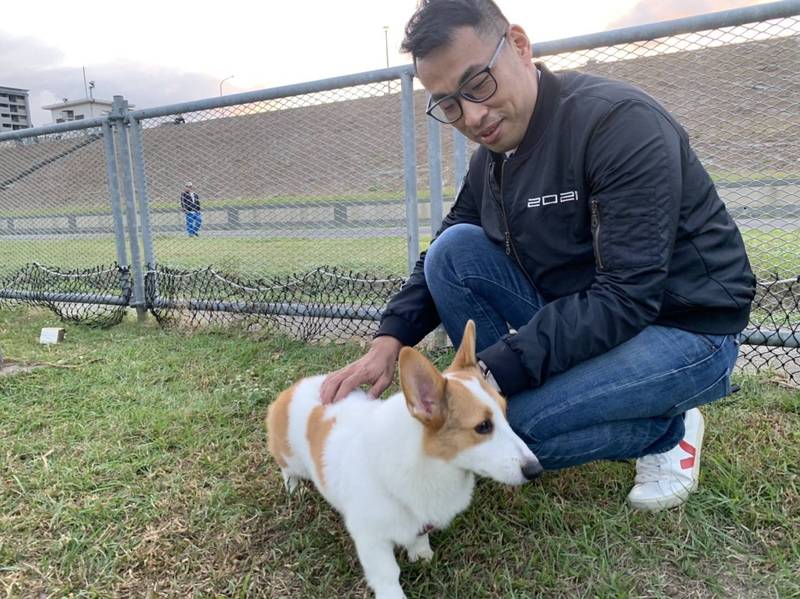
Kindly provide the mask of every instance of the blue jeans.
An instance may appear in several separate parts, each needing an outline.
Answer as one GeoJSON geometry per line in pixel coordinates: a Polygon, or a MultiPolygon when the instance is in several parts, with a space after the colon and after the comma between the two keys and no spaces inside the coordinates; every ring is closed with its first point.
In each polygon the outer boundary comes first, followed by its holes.
{"type": "Polygon", "coordinates": [[[189,236],[196,236],[202,224],[202,217],[201,212],[197,211],[188,211],[185,213],[186,227],[186,231],[189,236]]]}
{"type": "MultiPolygon", "coordinates": [[[[508,418],[512,427],[528,445],[546,469],[563,468],[601,459],[627,459],[670,450],[684,435],[683,412],[723,397],[730,392],[730,376],[738,351],[738,336],[697,334],[674,328],[651,325],[628,341],[565,372],[551,377],[541,386],[510,397],[508,401],[508,418]]],[[[516,329],[527,323],[545,303],[513,259],[486,237],[480,227],[460,223],[447,229],[430,248],[425,259],[425,277],[445,329],[455,346],[460,343],[467,319],[473,319],[476,323],[478,352],[493,344],[511,328],[516,329]]]]}

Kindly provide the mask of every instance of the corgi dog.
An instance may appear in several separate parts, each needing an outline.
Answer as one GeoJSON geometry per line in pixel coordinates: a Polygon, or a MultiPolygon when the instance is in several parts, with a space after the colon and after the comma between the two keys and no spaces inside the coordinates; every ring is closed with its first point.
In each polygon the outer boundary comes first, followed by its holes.
{"type": "Polygon", "coordinates": [[[291,493],[301,479],[310,479],[325,499],[340,513],[353,540],[367,581],[378,599],[393,599],[406,597],[399,582],[400,569],[394,555],[395,546],[405,547],[410,561],[432,558],[428,532],[445,527],[470,504],[476,474],[510,485],[519,485],[537,477],[543,470],[536,456],[511,428],[505,417],[506,400],[482,377],[475,354],[475,325],[469,321],[461,344],[451,365],[442,374],[417,350],[404,346],[398,358],[401,391],[384,400],[374,400],[358,389],[336,404],[322,405],[319,393],[325,375],[304,379],[281,393],[269,408],[266,420],[269,450],[280,467],[287,490],[291,493]]]}

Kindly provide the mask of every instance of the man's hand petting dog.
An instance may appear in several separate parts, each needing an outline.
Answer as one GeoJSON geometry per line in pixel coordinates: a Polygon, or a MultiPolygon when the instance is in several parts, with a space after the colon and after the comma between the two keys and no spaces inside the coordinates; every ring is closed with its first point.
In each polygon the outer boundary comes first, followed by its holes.
{"type": "Polygon", "coordinates": [[[340,400],[362,385],[371,385],[368,394],[374,398],[379,397],[388,387],[392,382],[402,344],[398,339],[390,336],[381,336],[374,339],[369,350],[362,358],[331,374],[327,377],[322,385],[320,395],[323,404],[329,404],[340,400]]]}

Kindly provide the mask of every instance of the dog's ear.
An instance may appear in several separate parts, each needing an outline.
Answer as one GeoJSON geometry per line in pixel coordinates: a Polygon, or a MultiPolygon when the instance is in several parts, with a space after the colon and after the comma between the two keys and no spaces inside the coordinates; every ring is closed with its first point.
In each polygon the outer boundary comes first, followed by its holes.
{"type": "Polygon", "coordinates": [[[476,347],[476,331],[474,322],[471,319],[467,321],[462,341],[451,365],[448,367],[447,371],[465,370],[472,368],[477,368],[476,347]]]}
{"type": "Polygon", "coordinates": [[[409,347],[404,347],[401,351],[399,357],[399,372],[400,384],[410,413],[427,427],[437,430],[443,425],[445,418],[445,392],[446,380],[430,361],[417,351],[409,347]]]}

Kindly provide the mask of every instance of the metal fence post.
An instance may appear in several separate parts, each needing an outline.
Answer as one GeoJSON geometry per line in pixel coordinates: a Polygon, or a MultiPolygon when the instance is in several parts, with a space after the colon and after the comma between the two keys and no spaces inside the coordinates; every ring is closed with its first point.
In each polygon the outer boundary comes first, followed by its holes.
{"type": "Polygon", "coordinates": [[[413,76],[409,73],[404,73],[401,78],[402,114],[403,143],[404,157],[404,179],[407,226],[408,272],[411,273],[419,256],[419,239],[418,206],[416,171],[416,152],[414,118],[413,76]]]}
{"type": "Polygon", "coordinates": [[[118,178],[118,167],[114,145],[113,132],[109,120],[105,120],[102,125],[105,150],[108,182],[115,238],[117,257],[119,265],[124,268],[129,266],[127,258],[127,254],[125,246],[125,239],[123,218],[120,197],[118,178]]]}
{"type": "Polygon", "coordinates": [[[159,294],[156,288],[157,280],[156,266],[152,238],[152,221],[150,213],[149,197],[147,191],[140,120],[128,116],[130,128],[131,140],[131,154],[133,159],[135,186],[138,193],[138,203],[142,241],[144,252],[144,290],[146,301],[148,305],[152,298],[147,298],[148,283],[152,284],[152,288],[155,297],[159,294]]]}
{"type": "MultiPolygon", "coordinates": [[[[442,224],[443,216],[442,160],[441,141],[441,124],[432,118],[427,118],[428,152],[429,181],[430,195],[430,217],[431,237],[435,236],[442,224]]],[[[433,341],[434,347],[443,348],[447,346],[447,336],[443,326],[439,325],[434,332],[433,341]]]]}
{"type": "Polygon", "coordinates": [[[155,268],[155,260],[153,246],[149,199],[147,192],[140,121],[134,118],[129,118],[131,142],[131,155],[133,159],[135,182],[135,187],[138,193],[139,200],[138,204],[143,247],[145,256],[145,265],[150,269],[155,268]]]}
{"type": "Polygon", "coordinates": [[[454,185],[455,189],[454,194],[458,192],[466,172],[466,138],[454,127],[452,128],[453,136],[454,177],[454,185]]]}
{"type": "Polygon", "coordinates": [[[441,135],[441,125],[432,118],[427,118],[428,147],[427,147],[429,174],[430,200],[430,216],[431,236],[435,235],[441,225],[443,217],[442,176],[441,135]]]}
{"type": "Polygon", "coordinates": [[[127,116],[127,101],[121,96],[115,95],[113,99],[113,105],[110,116],[117,127],[119,138],[119,155],[125,201],[127,226],[131,253],[131,269],[133,277],[132,307],[136,308],[138,321],[142,322],[146,316],[144,285],[136,217],[135,196],[132,174],[132,170],[126,120],[127,116]]]}

